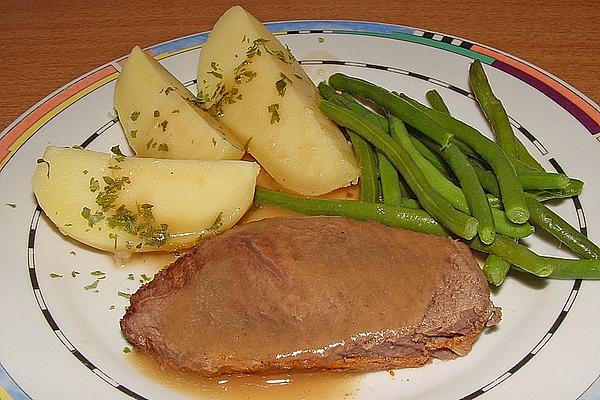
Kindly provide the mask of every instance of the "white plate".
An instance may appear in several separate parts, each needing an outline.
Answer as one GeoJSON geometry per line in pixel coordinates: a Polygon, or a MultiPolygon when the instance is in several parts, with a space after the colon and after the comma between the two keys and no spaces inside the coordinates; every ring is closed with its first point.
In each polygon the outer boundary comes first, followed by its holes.
{"type": "MultiPolygon", "coordinates": [[[[37,208],[28,182],[37,161],[48,144],[70,146],[76,144],[107,152],[115,143],[127,147],[113,109],[113,90],[122,60],[114,61],[72,82],[35,105],[0,135],[0,219],[2,223],[0,247],[4,259],[0,276],[0,399],[58,399],[189,398],[190,393],[175,390],[136,368],[123,350],[126,345],[117,324],[128,301],[116,293],[136,291],[141,273],[153,274],[168,258],[136,257],[122,267],[111,258],[59,235],[37,208]],[[97,269],[107,273],[96,290],[83,288],[96,279],[90,274],[97,269]],[[51,278],[50,273],[62,274],[62,278],[51,278]],[[70,275],[73,270],[81,272],[75,278],[70,275]]],[[[473,58],[482,59],[495,91],[507,107],[517,135],[548,170],[562,170],[587,182],[582,196],[553,205],[565,218],[600,243],[600,208],[593,205],[600,196],[598,136],[600,117],[599,107],[565,83],[538,68],[497,50],[461,39],[400,26],[344,21],[300,21],[268,24],[281,40],[288,45],[316,82],[337,71],[365,78],[423,100],[427,89],[436,88],[445,97],[453,113],[489,135],[489,128],[468,92],[467,69],[473,58]]],[[[503,308],[504,317],[498,328],[483,334],[468,357],[448,362],[436,362],[423,368],[366,374],[353,382],[352,397],[375,399],[468,399],[543,398],[572,399],[597,397],[600,390],[589,389],[600,373],[600,321],[597,310],[600,299],[600,282],[538,280],[515,274],[493,295],[494,302],[503,308]]],[[[181,81],[193,87],[200,45],[208,38],[206,32],[156,46],[150,49],[181,81]]],[[[550,255],[564,255],[551,239],[527,239],[536,251],[550,255]]]]}

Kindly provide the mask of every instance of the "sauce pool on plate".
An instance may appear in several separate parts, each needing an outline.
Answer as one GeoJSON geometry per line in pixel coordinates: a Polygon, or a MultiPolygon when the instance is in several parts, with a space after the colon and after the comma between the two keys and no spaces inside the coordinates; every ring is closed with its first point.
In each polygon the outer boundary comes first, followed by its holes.
{"type": "Polygon", "coordinates": [[[190,372],[184,372],[161,366],[158,362],[151,357],[138,351],[133,351],[127,355],[132,365],[139,371],[150,379],[184,395],[215,400],[269,399],[288,400],[351,399],[358,393],[361,375],[344,372],[324,372],[283,374],[270,376],[254,375],[230,376],[222,376],[209,378],[190,372]]]}

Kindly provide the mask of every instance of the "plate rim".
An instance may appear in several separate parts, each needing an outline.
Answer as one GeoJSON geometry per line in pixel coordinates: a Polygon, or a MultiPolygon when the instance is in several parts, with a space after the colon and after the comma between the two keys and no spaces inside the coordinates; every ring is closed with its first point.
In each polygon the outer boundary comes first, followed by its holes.
{"type": "MultiPolygon", "coordinates": [[[[276,34],[290,34],[289,29],[285,31],[277,31],[279,27],[289,24],[300,26],[314,24],[332,25],[343,24],[358,24],[363,28],[392,28],[410,29],[428,34],[457,39],[492,50],[531,67],[567,89],[585,101],[600,115],[600,106],[566,82],[539,67],[512,55],[477,42],[441,33],[422,30],[408,26],[377,22],[347,20],[294,20],[290,21],[277,21],[264,24],[276,34]]],[[[68,89],[76,86],[80,89],[76,84],[90,77],[100,78],[90,84],[94,84],[104,81],[105,84],[115,79],[120,70],[119,63],[126,59],[126,55],[106,63],[72,80],[54,91],[33,105],[10,124],[0,134],[0,151],[5,149],[1,146],[6,140],[7,136],[18,126],[26,121],[27,117],[61,93],[68,89]],[[116,71],[106,74],[96,75],[103,71],[112,66],[116,71]]],[[[165,50],[167,45],[180,44],[186,40],[191,39],[195,40],[203,37],[205,41],[211,31],[206,31],[176,38],[144,48],[159,59],[174,56],[181,52],[192,50],[197,47],[201,47],[202,43],[192,46],[184,46],[176,50],[165,50]],[[154,52],[158,49],[163,51],[154,52]]],[[[27,140],[25,140],[11,153],[0,158],[0,173],[13,156],[27,140]]],[[[305,33],[323,33],[316,30],[309,30],[305,33]]],[[[382,33],[375,29],[371,31],[363,31],[369,33],[382,33]]],[[[575,280],[574,286],[581,285],[581,280],[575,280]]],[[[0,362],[0,377],[2,377],[3,366],[0,362]]],[[[91,93],[98,88],[94,86],[90,91],[91,93]]],[[[16,140],[22,139],[22,135],[19,135],[16,140]]],[[[32,132],[30,137],[41,127],[32,132]]],[[[71,107],[71,103],[64,107],[71,107]]],[[[472,398],[467,396],[462,399],[472,398]]],[[[592,134],[596,136],[597,132],[592,134]]],[[[9,378],[11,376],[6,372],[9,378]]],[[[13,381],[18,386],[18,383],[13,381]]]]}

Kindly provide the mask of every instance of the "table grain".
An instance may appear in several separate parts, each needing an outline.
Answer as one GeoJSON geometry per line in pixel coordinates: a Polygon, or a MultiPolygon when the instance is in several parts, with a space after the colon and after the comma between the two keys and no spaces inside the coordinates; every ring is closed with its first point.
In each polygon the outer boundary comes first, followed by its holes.
{"type": "MultiPolygon", "coordinates": [[[[209,30],[224,10],[237,3],[222,1],[87,1],[5,1],[0,2],[0,80],[2,92],[0,96],[0,130],[4,128],[35,103],[73,79],[107,62],[127,54],[135,44],[144,47],[182,36],[209,30]]],[[[596,102],[600,102],[600,82],[598,71],[597,53],[600,49],[600,21],[596,2],[592,1],[441,1],[370,1],[366,0],[322,1],[303,0],[297,1],[252,0],[238,2],[263,22],[299,19],[339,19],[373,21],[405,25],[443,33],[485,44],[515,55],[552,73],[576,88],[596,102]]]]}

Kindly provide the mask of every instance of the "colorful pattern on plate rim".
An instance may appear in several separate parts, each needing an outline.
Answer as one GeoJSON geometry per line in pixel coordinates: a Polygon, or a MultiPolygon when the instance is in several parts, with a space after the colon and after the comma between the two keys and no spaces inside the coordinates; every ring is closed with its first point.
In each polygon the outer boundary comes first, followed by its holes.
{"type": "MultiPolygon", "coordinates": [[[[473,59],[479,59],[484,63],[499,69],[532,86],[550,98],[566,110],[576,119],[593,135],[600,135],[600,111],[595,104],[551,75],[516,58],[488,47],[446,35],[400,26],[365,22],[343,21],[293,21],[269,23],[265,25],[278,35],[304,34],[309,33],[362,35],[383,37],[416,43],[463,55],[473,59]]],[[[64,86],[40,101],[5,129],[0,135],[0,172],[22,145],[51,119],[86,95],[117,78],[123,58],[104,65],[80,77],[64,86]]],[[[180,38],[151,47],[146,51],[160,59],[199,47],[208,39],[208,32],[180,38]]],[[[30,397],[20,389],[0,364],[0,398],[4,400],[29,399],[30,397]]]]}
{"type": "MultiPolygon", "coordinates": [[[[472,59],[476,58],[513,76],[532,86],[549,97],[566,110],[584,126],[592,135],[600,134],[600,111],[594,103],[545,72],[513,57],[491,48],[446,35],[400,26],[364,22],[342,21],[293,21],[266,24],[270,29],[278,34],[301,34],[306,33],[345,34],[377,36],[418,43],[463,55],[472,59]]],[[[103,66],[71,82],[44,99],[29,110],[6,129],[0,136],[0,171],[22,144],[41,127],[61,111],[97,88],[115,79],[118,75],[117,63],[122,62],[124,58],[103,66]]],[[[201,46],[208,38],[207,32],[176,39],[153,47],[147,50],[159,59],[201,46]]]]}

